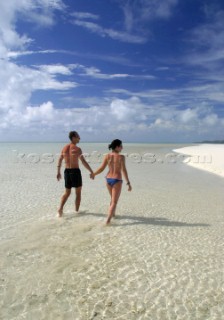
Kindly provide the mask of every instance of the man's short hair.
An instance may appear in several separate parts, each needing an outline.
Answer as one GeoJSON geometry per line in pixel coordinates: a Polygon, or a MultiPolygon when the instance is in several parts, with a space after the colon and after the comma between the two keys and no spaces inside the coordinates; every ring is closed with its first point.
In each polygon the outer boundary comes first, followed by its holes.
{"type": "Polygon", "coordinates": [[[76,131],[72,131],[70,132],[69,133],[69,138],[72,142],[72,138],[75,137],[79,136],[77,132],[76,131]]]}

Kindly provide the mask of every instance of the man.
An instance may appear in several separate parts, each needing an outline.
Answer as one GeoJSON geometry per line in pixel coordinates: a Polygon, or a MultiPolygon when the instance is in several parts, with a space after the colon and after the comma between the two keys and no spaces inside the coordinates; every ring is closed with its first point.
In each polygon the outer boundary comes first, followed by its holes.
{"type": "Polygon", "coordinates": [[[78,212],[80,205],[81,201],[82,179],[81,172],[79,168],[79,158],[84,166],[90,173],[90,178],[94,179],[92,169],[86,161],[82,153],[82,149],[76,146],[80,140],[79,134],[75,131],[71,131],[69,134],[69,138],[71,141],[71,143],[64,146],[58,161],[57,172],[57,178],[58,182],[61,178],[60,170],[63,160],[65,160],[64,181],[65,179],[65,193],[63,194],[58,212],[59,217],[62,217],[63,213],[63,208],[65,204],[71,193],[71,188],[75,187],[76,191],[75,208],[76,212],[78,212]]]}

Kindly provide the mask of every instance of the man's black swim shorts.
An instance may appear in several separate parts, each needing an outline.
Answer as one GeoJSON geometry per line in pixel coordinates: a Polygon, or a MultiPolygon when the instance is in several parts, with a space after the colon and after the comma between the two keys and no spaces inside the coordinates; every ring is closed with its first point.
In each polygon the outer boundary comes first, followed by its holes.
{"type": "Polygon", "coordinates": [[[79,168],[74,168],[70,169],[66,168],[64,171],[65,188],[68,189],[81,187],[82,185],[82,179],[81,172],[79,168]]]}

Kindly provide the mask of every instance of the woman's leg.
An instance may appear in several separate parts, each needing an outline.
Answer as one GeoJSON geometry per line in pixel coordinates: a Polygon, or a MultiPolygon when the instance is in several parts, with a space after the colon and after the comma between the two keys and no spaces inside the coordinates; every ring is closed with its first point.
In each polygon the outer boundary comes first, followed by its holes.
{"type": "Polygon", "coordinates": [[[106,184],[107,188],[110,195],[111,198],[112,196],[112,188],[107,182],[106,184]]]}
{"type": "Polygon", "coordinates": [[[106,224],[109,224],[112,217],[116,215],[115,214],[117,203],[119,199],[122,187],[122,182],[118,182],[112,187],[111,188],[111,202],[110,204],[108,216],[106,224]]]}
{"type": "Polygon", "coordinates": [[[60,218],[61,217],[63,213],[63,208],[67,200],[71,193],[71,189],[67,189],[66,187],[65,192],[62,197],[61,200],[60,206],[58,210],[58,214],[60,218]]]}
{"type": "Polygon", "coordinates": [[[107,182],[106,184],[107,188],[110,195],[110,199],[111,197],[110,201],[110,205],[111,205],[112,193],[112,188],[107,182]]]}

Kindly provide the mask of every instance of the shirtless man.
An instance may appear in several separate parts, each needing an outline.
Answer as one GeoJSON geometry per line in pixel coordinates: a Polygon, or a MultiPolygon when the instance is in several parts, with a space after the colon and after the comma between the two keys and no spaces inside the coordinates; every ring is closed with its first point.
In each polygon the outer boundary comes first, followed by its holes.
{"type": "Polygon", "coordinates": [[[64,146],[58,161],[57,172],[57,178],[58,182],[61,178],[60,170],[63,160],[65,160],[64,181],[65,179],[65,192],[62,196],[60,206],[58,210],[58,216],[62,218],[63,212],[63,208],[65,204],[71,193],[71,188],[75,188],[76,190],[75,209],[78,213],[81,201],[82,179],[81,172],[79,168],[79,159],[80,159],[85,168],[90,172],[90,178],[94,179],[92,169],[86,161],[82,153],[82,149],[76,146],[80,140],[79,134],[75,131],[71,131],[69,134],[69,138],[71,141],[71,143],[64,146]]]}
{"type": "Polygon", "coordinates": [[[106,185],[110,195],[111,199],[110,204],[107,221],[106,220],[106,225],[109,225],[112,217],[115,217],[115,213],[117,204],[121,193],[123,179],[122,181],[122,173],[126,181],[128,187],[128,191],[131,191],[132,189],[129,179],[125,163],[125,159],[124,155],[119,155],[123,148],[121,140],[115,138],[108,147],[110,151],[111,148],[113,151],[105,156],[101,165],[93,174],[94,177],[104,171],[107,166],[109,170],[106,176],[106,185]]]}

